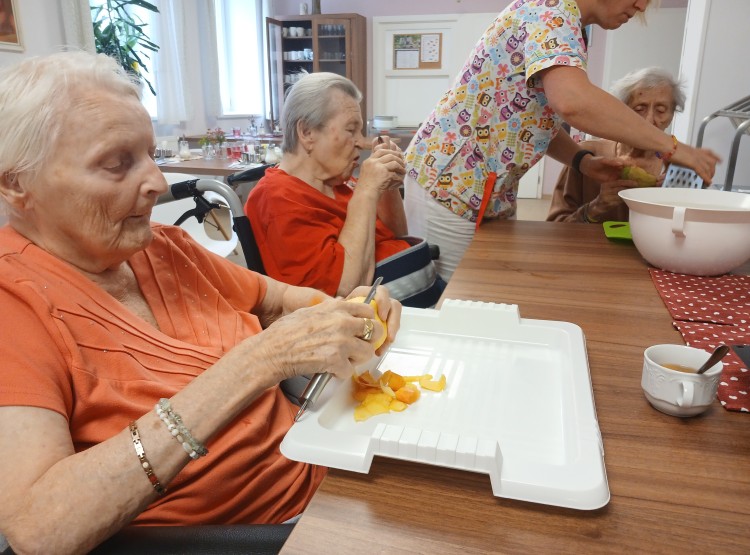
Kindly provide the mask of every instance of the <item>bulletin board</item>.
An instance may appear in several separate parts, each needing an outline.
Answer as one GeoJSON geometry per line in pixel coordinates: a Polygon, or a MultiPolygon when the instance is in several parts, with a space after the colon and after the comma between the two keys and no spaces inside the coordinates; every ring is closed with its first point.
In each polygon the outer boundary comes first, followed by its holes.
{"type": "Polygon", "coordinates": [[[442,69],[442,33],[429,33],[399,34],[393,34],[393,69],[398,70],[419,70],[442,69]]]}

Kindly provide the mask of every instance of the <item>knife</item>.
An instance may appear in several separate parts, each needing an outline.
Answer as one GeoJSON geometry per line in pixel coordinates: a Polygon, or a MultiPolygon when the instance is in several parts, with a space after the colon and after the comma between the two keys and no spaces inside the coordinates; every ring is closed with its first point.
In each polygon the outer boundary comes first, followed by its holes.
{"type": "MultiPolygon", "coordinates": [[[[333,374],[326,372],[322,373],[316,373],[308,384],[302,394],[298,399],[301,404],[300,408],[294,418],[295,423],[302,416],[308,407],[314,404],[333,374]]],[[[376,279],[364,301],[364,304],[369,304],[376,294],[376,290],[384,278],[381,276],[376,279]]]]}

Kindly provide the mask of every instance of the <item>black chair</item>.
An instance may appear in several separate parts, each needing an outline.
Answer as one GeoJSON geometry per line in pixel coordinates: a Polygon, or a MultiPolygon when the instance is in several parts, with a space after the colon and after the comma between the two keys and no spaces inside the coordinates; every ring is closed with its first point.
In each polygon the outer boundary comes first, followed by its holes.
{"type": "Polygon", "coordinates": [[[168,202],[174,200],[193,197],[196,207],[187,212],[174,223],[178,225],[188,218],[195,217],[200,223],[210,211],[221,206],[205,199],[203,193],[209,191],[215,192],[224,198],[231,213],[233,229],[237,236],[243,251],[247,267],[252,270],[262,274],[266,273],[257,244],[255,240],[249,220],[244,213],[242,204],[236,193],[227,185],[217,180],[196,178],[171,184],[168,191],[160,197],[158,203],[168,202]]]}
{"type": "MultiPolygon", "coordinates": [[[[278,554],[293,529],[294,523],[267,525],[217,525],[195,526],[127,526],[112,536],[89,553],[93,555],[241,555],[251,554],[260,555],[273,555],[278,554]]],[[[0,555],[16,555],[12,548],[8,547],[0,551],[0,555]]]]}

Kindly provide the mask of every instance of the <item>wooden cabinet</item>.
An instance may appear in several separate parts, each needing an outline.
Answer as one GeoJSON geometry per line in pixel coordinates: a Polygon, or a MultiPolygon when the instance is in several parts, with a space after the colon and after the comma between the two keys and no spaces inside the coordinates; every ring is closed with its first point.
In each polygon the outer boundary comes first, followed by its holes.
{"type": "Polygon", "coordinates": [[[366,18],[357,14],[318,14],[312,15],[266,18],[268,45],[268,60],[271,119],[278,122],[283,107],[284,93],[299,77],[300,72],[332,72],[346,77],[353,81],[363,94],[362,109],[363,119],[366,119],[367,68],[366,41],[366,18]]]}

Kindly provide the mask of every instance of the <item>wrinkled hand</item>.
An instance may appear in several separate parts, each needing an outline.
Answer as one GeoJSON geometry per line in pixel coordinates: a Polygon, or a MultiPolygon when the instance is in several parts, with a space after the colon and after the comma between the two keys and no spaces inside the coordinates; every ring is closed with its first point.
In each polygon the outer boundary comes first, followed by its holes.
{"type": "MultiPolygon", "coordinates": [[[[270,367],[268,387],[293,376],[327,372],[342,378],[350,377],[356,366],[364,363],[375,355],[372,343],[362,340],[363,318],[374,318],[374,312],[372,307],[363,303],[346,302],[342,299],[328,299],[317,305],[300,309],[277,320],[261,333],[247,339],[226,356],[236,356],[235,350],[251,349],[252,358],[244,363],[251,367],[254,361],[270,367]]],[[[393,307],[387,298],[382,298],[385,314],[390,318],[393,307]]],[[[394,327],[398,329],[398,316],[394,327]]],[[[400,304],[396,311],[400,313],[400,304]]]]}
{"type": "Polygon", "coordinates": [[[607,182],[601,184],[599,195],[589,202],[587,213],[590,217],[596,220],[601,220],[607,213],[625,203],[618,194],[620,191],[639,186],[635,181],[629,180],[615,180],[607,182]]]}
{"type": "Polygon", "coordinates": [[[403,182],[406,171],[403,153],[400,148],[387,137],[382,137],[382,143],[378,142],[378,138],[374,140],[371,154],[361,166],[357,187],[376,187],[381,192],[400,187],[403,182]]]}
{"type": "Polygon", "coordinates": [[[715,172],[716,164],[721,161],[718,155],[714,152],[708,149],[702,148],[696,148],[679,142],[678,147],[671,160],[676,164],[687,167],[694,170],[703,180],[706,186],[711,184],[715,172]]]}
{"type": "Polygon", "coordinates": [[[620,158],[609,158],[598,156],[585,156],[580,163],[580,169],[582,174],[600,183],[604,183],[619,180],[622,170],[626,165],[625,161],[620,158]]]}
{"type": "MultiPolygon", "coordinates": [[[[378,355],[382,354],[395,339],[397,333],[400,327],[400,319],[402,310],[402,306],[400,302],[390,297],[388,289],[383,286],[378,286],[374,299],[377,305],[379,318],[386,323],[388,330],[388,335],[386,340],[382,346],[375,352],[378,355]]],[[[361,286],[354,289],[347,298],[362,297],[366,297],[371,287],[365,286],[361,286]]],[[[376,329],[374,330],[373,337],[379,337],[380,333],[380,324],[375,321],[376,329]]]]}

